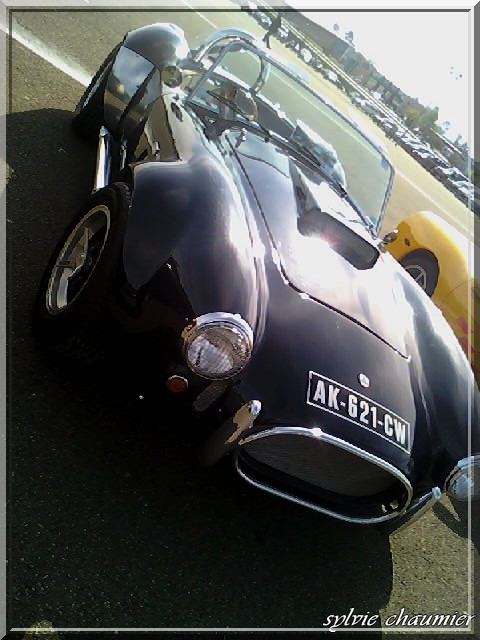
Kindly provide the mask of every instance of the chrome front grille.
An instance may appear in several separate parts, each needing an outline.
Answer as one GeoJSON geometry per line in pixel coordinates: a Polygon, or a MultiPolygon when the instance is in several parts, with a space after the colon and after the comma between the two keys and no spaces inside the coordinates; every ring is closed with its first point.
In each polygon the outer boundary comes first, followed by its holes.
{"type": "Polygon", "coordinates": [[[245,479],[259,487],[346,520],[359,521],[381,521],[402,513],[411,501],[412,490],[408,479],[392,465],[365,451],[338,438],[324,433],[319,429],[310,429],[291,427],[273,427],[249,436],[240,441],[237,463],[237,469],[245,479]]]}
{"type": "Polygon", "coordinates": [[[263,438],[245,444],[245,450],[252,458],[277,470],[320,488],[347,496],[370,496],[386,490],[396,481],[390,473],[366,460],[322,440],[281,434],[263,438]]]}

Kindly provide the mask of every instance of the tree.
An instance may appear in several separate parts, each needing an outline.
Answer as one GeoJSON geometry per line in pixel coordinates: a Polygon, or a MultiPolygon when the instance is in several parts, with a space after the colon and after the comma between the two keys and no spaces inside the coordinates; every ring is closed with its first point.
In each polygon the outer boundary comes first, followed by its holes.
{"type": "Polygon", "coordinates": [[[427,133],[431,130],[435,130],[438,119],[439,110],[437,106],[432,109],[426,109],[419,119],[417,125],[423,133],[427,133]]]}
{"type": "Polygon", "coordinates": [[[412,129],[416,128],[420,129],[423,134],[427,136],[430,131],[435,131],[440,130],[437,124],[438,116],[438,106],[432,109],[428,108],[424,109],[421,105],[412,104],[404,110],[404,119],[407,126],[412,129]]]}
{"type": "Polygon", "coordinates": [[[421,110],[419,106],[411,105],[404,110],[404,117],[406,125],[410,128],[418,127],[421,116],[421,110]]]}

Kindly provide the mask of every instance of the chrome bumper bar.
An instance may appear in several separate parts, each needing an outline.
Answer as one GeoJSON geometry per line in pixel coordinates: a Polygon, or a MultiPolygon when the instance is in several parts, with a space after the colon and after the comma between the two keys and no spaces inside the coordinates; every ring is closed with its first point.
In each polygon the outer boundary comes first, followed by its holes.
{"type": "Polygon", "coordinates": [[[99,133],[97,156],[94,184],[92,192],[95,192],[104,187],[110,182],[111,162],[111,135],[106,127],[102,126],[99,133]]]}
{"type": "Polygon", "coordinates": [[[435,486],[430,492],[412,501],[412,502],[404,515],[399,518],[400,524],[396,527],[396,521],[392,521],[392,529],[391,533],[394,534],[404,529],[408,526],[413,523],[422,515],[433,507],[436,502],[441,498],[442,493],[439,487],[435,486]]]}

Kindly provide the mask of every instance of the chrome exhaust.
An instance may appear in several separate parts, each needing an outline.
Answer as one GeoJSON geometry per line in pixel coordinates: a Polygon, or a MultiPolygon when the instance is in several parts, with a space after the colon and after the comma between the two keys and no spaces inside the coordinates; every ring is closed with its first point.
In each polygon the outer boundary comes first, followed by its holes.
{"type": "Polygon", "coordinates": [[[100,129],[98,142],[97,157],[94,184],[92,192],[93,193],[106,186],[110,182],[111,162],[111,135],[106,127],[102,126],[100,129]]]}

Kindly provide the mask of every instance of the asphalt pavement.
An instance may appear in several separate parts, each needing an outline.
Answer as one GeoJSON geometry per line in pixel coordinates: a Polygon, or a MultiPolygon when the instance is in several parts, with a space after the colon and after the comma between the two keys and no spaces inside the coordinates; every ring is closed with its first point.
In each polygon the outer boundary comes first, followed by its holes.
{"type": "MultiPolygon", "coordinates": [[[[31,312],[41,273],[66,223],[89,194],[94,166],[94,149],[70,131],[71,113],[83,89],[78,82],[39,55],[38,43],[66,63],[91,74],[126,30],[155,21],[174,21],[184,28],[190,42],[216,27],[237,25],[262,33],[251,17],[233,12],[97,12],[85,11],[14,11],[14,24],[35,43],[36,53],[13,40],[11,52],[10,110],[7,119],[7,162],[10,170],[7,193],[9,356],[8,489],[9,505],[8,628],[26,628],[45,620],[57,628],[244,628],[326,629],[328,616],[354,613],[376,615],[383,622],[403,609],[411,615],[469,611],[471,559],[478,558],[478,525],[475,521],[474,545],[468,542],[467,517],[445,498],[425,517],[389,540],[373,528],[346,524],[262,493],[241,482],[227,463],[207,471],[200,469],[195,458],[200,434],[187,411],[164,396],[159,379],[157,393],[144,398],[134,371],[108,368],[85,369],[56,359],[40,350],[32,337],[31,312]]],[[[423,205],[423,197],[450,206],[450,195],[412,160],[399,155],[403,180],[396,185],[395,201],[423,205]],[[420,182],[422,192],[415,201],[415,187],[420,182]]]]}

